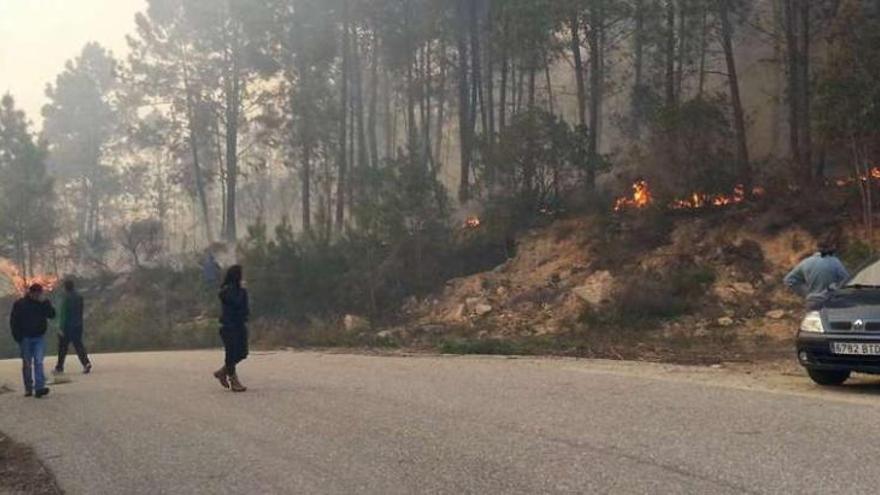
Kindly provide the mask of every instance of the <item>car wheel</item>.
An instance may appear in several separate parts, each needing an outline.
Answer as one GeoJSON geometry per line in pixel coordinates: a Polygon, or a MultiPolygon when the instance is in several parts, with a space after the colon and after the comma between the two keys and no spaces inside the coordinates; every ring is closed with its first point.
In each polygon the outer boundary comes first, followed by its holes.
{"type": "Polygon", "coordinates": [[[850,377],[851,372],[848,370],[826,370],[806,369],[811,379],[817,384],[825,386],[835,386],[840,385],[850,377]]]}

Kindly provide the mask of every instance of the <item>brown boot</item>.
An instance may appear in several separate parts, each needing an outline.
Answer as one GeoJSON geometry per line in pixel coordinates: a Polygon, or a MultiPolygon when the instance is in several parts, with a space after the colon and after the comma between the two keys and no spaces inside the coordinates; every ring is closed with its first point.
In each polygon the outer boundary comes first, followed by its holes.
{"type": "Polygon", "coordinates": [[[229,376],[230,380],[231,390],[234,392],[243,392],[247,390],[247,388],[241,384],[236,374],[229,376]]]}
{"type": "Polygon", "coordinates": [[[230,384],[227,378],[226,366],[225,366],[213,373],[214,377],[219,380],[220,384],[225,388],[228,389],[230,388],[230,384]]]}

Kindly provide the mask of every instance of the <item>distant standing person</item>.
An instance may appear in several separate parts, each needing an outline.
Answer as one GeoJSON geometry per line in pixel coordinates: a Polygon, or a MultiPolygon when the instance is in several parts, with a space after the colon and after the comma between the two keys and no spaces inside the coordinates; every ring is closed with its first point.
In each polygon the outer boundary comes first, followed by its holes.
{"type": "Polygon", "coordinates": [[[84,326],[83,322],[84,302],[82,295],[77,292],[73,280],[68,279],[64,283],[64,293],[60,308],[59,322],[60,330],[58,342],[58,359],[53,373],[63,373],[65,361],[69,346],[72,344],[77,353],[80,362],[83,367],[83,373],[90,373],[92,366],[83,343],[83,336],[84,326]]]}
{"type": "Polygon", "coordinates": [[[26,295],[14,303],[10,317],[10,325],[13,337],[20,347],[23,366],[22,370],[25,392],[25,396],[43,397],[49,393],[49,389],[46,385],[43,363],[45,351],[45,341],[44,336],[48,327],[48,320],[55,317],[56,313],[51,303],[45,298],[43,287],[38,284],[34,284],[29,287],[26,295]]]}
{"type": "Polygon", "coordinates": [[[213,253],[209,249],[203,258],[202,263],[203,280],[206,286],[213,288],[211,289],[215,291],[222,275],[222,270],[213,253]]]}
{"type": "Polygon", "coordinates": [[[784,277],[784,284],[789,288],[805,298],[808,309],[814,310],[820,308],[827,297],[828,290],[835,287],[849,279],[849,275],[844,265],[836,255],[836,249],[837,243],[835,237],[830,237],[819,244],[817,252],[803,260],[790,272],[784,277]]]}
{"type": "Polygon", "coordinates": [[[247,290],[242,287],[243,271],[241,265],[234,265],[228,269],[219,293],[222,311],[220,322],[220,335],[224,344],[225,354],[224,366],[214,373],[214,377],[218,379],[223,387],[230,389],[235,392],[243,392],[247,389],[241,383],[238,377],[236,366],[248,356],[248,333],[246,325],[249,317],[249,303],[247,290]]]}

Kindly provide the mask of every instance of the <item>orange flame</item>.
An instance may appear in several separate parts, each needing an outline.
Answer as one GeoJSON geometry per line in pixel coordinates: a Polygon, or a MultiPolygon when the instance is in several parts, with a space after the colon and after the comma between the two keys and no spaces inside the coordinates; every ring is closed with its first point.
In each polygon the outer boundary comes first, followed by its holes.
{"type": "Polygon", "coordinates": [[[0,259],[0,274],[6,277],[12,285],[14,289],[18,294],[23,295],[27,292],[28,287],[33,284],[41,284],[46,292],[52,291],[56,286],[58,282],[58,277],[54,275],[42,274],[29,277],[25,277],[15,265],[7,260],[0,259]]]}
{"type": "MultiPolygon", "coordinates": [[[[701,192],[693,192],[687,197],[674,199],[668,204],[668,208],[676,210],[687,209],[700,209],[708,206],[721,207],[741,203],[746,200],[746,187],[741,184],[736,186],[731,194],[709,194],[701,192]]],[[[630,208],[640,209],[645,207],[653,201],[653,197],[646,180],[638,180],[633,185],[633,197],[622,197],[617,199],[614,205],[614,211],[619,211],[630,208]]],[[[755,186],[752,190],[752,196],[761,196],[765,194],[764,188],[755,186]]]]}
{"type": "Polygon", "coordinates": [[[476,216],[469,216],[464,223],[464,228],[469,229],[474,229],[479,228],[481,224],[481,220],[476,216]]]}
{"type": "Polygon", "coordinates": [[[620,211],[624,209],[631,208],[641,209],[647,207],[653,202],[653,198],[647,183],[645,180],[638,180],[633,185],[633,192],[632,197],[622,197],[617,199],[614,206],[614,211],[620,211]]]}

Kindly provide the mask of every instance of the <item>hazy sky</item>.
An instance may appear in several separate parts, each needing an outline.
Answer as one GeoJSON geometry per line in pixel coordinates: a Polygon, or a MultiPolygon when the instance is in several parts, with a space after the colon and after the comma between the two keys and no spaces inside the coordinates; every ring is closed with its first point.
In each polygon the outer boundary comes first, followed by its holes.
{"type": "Polygon", "coordinates": [[[134,14],[145,8],[146,0],[0,0],[0,93],[11,92],[19,105],[38,128],[41,120],[40,109],[46,101],[44,90],[47,83],[54,82],[55,76],[61,72],[66,61],[75,57],[87,42],[96,41],[108,48],[118,57],[126,53],[125,35],[134,31],[134,14]]]}

